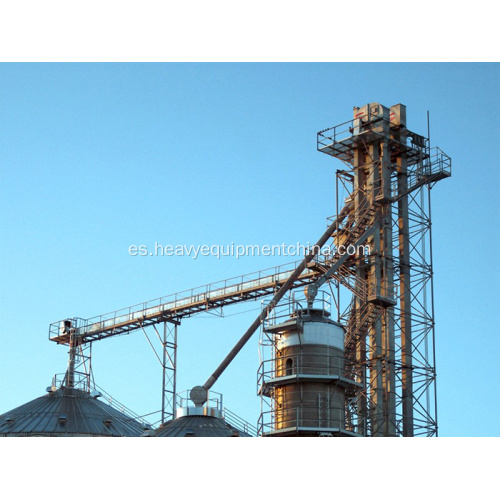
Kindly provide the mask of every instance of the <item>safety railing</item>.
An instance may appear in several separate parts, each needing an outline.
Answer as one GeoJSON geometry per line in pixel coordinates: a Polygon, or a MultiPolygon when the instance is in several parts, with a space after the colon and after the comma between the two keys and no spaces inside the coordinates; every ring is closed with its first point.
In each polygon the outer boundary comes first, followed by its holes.
{"type": "Polygon", "coordinates": [[[257,427],[251,424],[227,408],[224,408],[224,413],[223,411],[224,418],[229,424],[241,431],[253,437],[256,437],[258,433],[257,431],[257,427]]]}
{"type": "MultiPolygon", "coordinates": [[[[288,299],[278,303],[264,320],[263,324],[264,330],[275,325],[288,320],[292,318],[296,318],[307,312],[308,307],[306,294],[302,293],[298,296],[295,292],[291,292],[288,299]]],[[[331,296],[326,290],[319,290],[314,301],[313,308],[322,311],[325,317],[329,317],[331,309],[331,296]]],[[[266,309],[270,301],[271,300],[262,301],[262,309],[266,309]]]]}
{"type": "MultiPolygon", "coordinates": [[[[218,411],[220,416],[221,416],[231,425],[240,431],[252,436],[257,436],[257,428],[233,412],[226,408],[224,408],[223,401],[223,395],[214,391],[209,391],[207,398],[207,402],[205,403],[204,407],[208,409],[214,409],[218,411]]],[[[190,391],[184,391],[176,395],[177,408],[193,408],[195,406],[190,397],[190,391]]]]}
{"type": "Polygon", "coordinates": [[[112,407],[117,410],[126,415],[129,419],[133,419],[141,423],[144,429],[151,429],[152,427],[151,423],[142,416],[138,414],[126,406],[108,393],[101,387],[94,383],[95,390],[94,397],[99,397],[112,407]]]}
{"type": "MultiPolygon", "coordinates": [[[[120,402],[99,386],[93,382],[90,384],[88,374],[79,372],[75,372],[73,389],[80,390],[89,394],[91,397],[105,401],[111,407],[125,415],[124,421],[129,420],[135,420],[141,424],[145,430],[153,428],[150,422],[120,402]]],[[[54,375],[52,381],[52,387],[47,389],[49,390],[65,388],[66,374],[60,373],[54,375]]]]}
{"type": "Polygon", "coordinates": [[[451,158],[447,155],[438,147],[431,147],[429,157],[429,162],[431,170],[430,174],[435,175],[433,174],[442,173],[447,176],[451,176],[451,164],[452,166],[451,158]]]}
{"type": "MultiPolygon", "coordinates": [[[[207,395],[207,401],[205,405],[210,408],[213,408],[221,412],[223,411],[223,395],[214,391],[209,391],[207,395]]],[[[176,394],[176,408],[186,408],[195,406],[190,397],[190,391],[186,390],[176,394]]]]}
{"type": "Polygon", "coordinates": [[[343,355],[339,355],[327,353],[298,353],[300,354],[283,355],[261,361],[258,372],[257,379],[257,383],[258,387],[273,385],[289,377],[293,378],[297,376],[330,377],[336,377],[345,381],[355,383],[361,379],[363,375],[363,367],[360,365],[350,360],[346,360],[343,355]]]}
{"type": "Polygon", "coordinates": [[[400,185],[397,175],[393,175],[388,181],[381,178],[376,180],[373,187],[376,200],[383,200],[392,201],[412,191],[417,187],[451,176],[451,158],[447,155],[439,147],[432,147],[423,159],[408,167],[406,181],[404,185],[400,185]]]}
{"type": "Polygon", "coordinates": [[[369,282],[367,287],[368,291],[368,301],[377,301],[396,302],[398,295],[398,285],[395,283],[391,284],[383,283],[378,284],[369,282]]]}
{"type": "MultiPolygon", "coordinates": [[[[201,305],[211,301],[219,301],[228,298],[235,297],[268,288],[271,289],[286,281],[296,268],[300,261],[295,261],[287,264],[232,278],[179,292],[139,304],[84,320],[78,317],[77,333],[83,336],[91,334],[106,331],[140,321],[169,313],[175,314],[183,309],[197,304],[201,305]]],[[[60,325],[69,320],[64,320],[50,324],[49,333],[50,338],[58,338],[62,334],[60,325]]],[[[306,279],[309,274],[316,275],[314,271],[306,268],[299,279],[306,279]]]]}
{"type": "Polygon", "coordinates": [[[365,115],[348,121],[321,131],[317,135],[317,150],[338,158],[344,162],[352,164],[354,160],[353,152],[362,142],[365,146],[372,141],[382,139],[387,140],[391,147],[391,151],[397,154],[405,153],[409,164],[417,163],[427,156],[429,143],[427,138],[412,132],[401,126],[391,122],[388,118],[373,115],[369,116],[365,115]]]}
{"type": "Polygon", "coordinates": [[[300,432],[311,432],[328,435],[347,434],[356,435],[360,434],[362,426],[358,424],[356,415],[344,406],[332,405],[325,400],[323,405],[311,406],[301,406],[294,408],[290,408],[274,409],[262,412],[259,418],[257,427],[259,435],[266,435],[275,433],[300,432]]]}
{"type": "MultiPolygon", "coordinates": [[[[90,379],[90,374],[78,371],[73,371],[73,388],[86,392],[90,392],[91,388],[90,379]]],[[[61,388],[67,386],[67,373],[60,373],[54,375],[52,379],[52,388],[61,388]]]]}

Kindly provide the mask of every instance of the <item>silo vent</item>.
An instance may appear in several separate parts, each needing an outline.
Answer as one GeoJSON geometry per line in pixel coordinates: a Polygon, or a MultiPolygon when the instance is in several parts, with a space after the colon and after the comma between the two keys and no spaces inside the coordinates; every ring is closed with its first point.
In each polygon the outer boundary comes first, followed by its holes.
{"type": "Polygon", "coordinates": [[[132,416],[90,396],[90,393],[79,389],[62,387],[1,415],[0,416],[0,436],[141,436],[144,432],[142,424],[132,416]]]}
{"type": "Polygon", "coordinates": [[[146,433],[145,435],[163,437],[251,437],[250,431],[256,436],[256,429],[252,431],[252,427],[242,419],[228,410],[223,410],[222,395],[212,391],[209,398],[208,390],[198,387],[185,393],[177,394],[177,407],[176,418],[164,423],[153,432],[146,433]]]}

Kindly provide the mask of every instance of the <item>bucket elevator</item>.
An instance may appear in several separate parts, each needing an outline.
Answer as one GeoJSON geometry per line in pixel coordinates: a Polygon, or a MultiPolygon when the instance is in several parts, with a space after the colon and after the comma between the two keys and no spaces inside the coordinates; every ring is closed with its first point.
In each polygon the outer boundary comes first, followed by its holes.
{"type": "Polygon", "coordinates": [[[434,436],[438,434],[435,361],[431,202],[431,189],[438,181],[451,176],[451,159],[437,147],[430,148],[430,138],[410,131],[406,125],[406,107],[401,103],[388,108],[377,102],[354,108],[353,119],[317,133],[317,150],[341,161],[344,167],[336,171],[337,209],[325,232],[306,254],[303,260],[173,294],[89,319],[73,318],[54,323],[49,328],[49,340],[91,353],[89,347],[95,341],[142,330],[153,349],[163,371],[161,391],[162,401],[161,423],[174,419],[176,411],[176,353],[179,327],[183,319],[208,311],[215,313],[232,304],[269,297],[259,315],[204,384],[193,388],[197,406],[206,403],[211,388],[248,340],[260,329],[264,347],[271,348],[261,358],[258,389],[264,404],[258,430],[260,435],[375,436],[434,436]],[[324,285],[330,286],[337,316],[329,310],[320,288],[324,285]],[[306,287],[306,303],[298,305],[293,290],[306,287]],[[148,334],[153,329],[162,349],[157,352],[148,334]],[[289,309],[286,315],[280,313],[282,307],[289,309]]]}
{"type": "MultiPolygon", "coordinates": [[[[347,168],[337,171],[337,204],[340,185],[346,195],[343,208],[337,215],[331,237],[331,246],[325,257],[318,253],[308,267],[320,271],[320,276],[306,287],[307,307],[295,310],[286,321],[263,326],[261,364],[258,387],[263,400],[259,431],[263,435],[336,435],[391,436],[438,435],[435,363],[432,252],[430,191],[435,183],[451,175],[451,159],[438,148],[430,149],[429,138],[412,132],[406,128],[406,108],[401,103],[388,108],[376,102],[353,110],[354,119],[318,133],[318,150],[342,161],[347,168]],[[337,351],[338,363],[332,367],[332,352],[334,345],[327,334],[329,320],[324,319],[324,308],[315,309],[314,304],[319,288],[333,279],[337,285],[338,321],[345,331],[343,349],[337,351]],[[350,292],[347,308],[342,313],[339,285],[350,292]],[[309,332],[314,321],[324,332],[313,340],[309,332]],[[352,251],[346,260],[345,253],[351,246],[352,251]]],[[[296,304],[295,297],[289,297],[290,304],[296,304]]]]}
{"type": "MultiPolygon", "coordinates": [[[[339,318],[346,325],[345,358],[362,368],[362,376],[356,378],[364,387],[353,404],[356,409],[356,420],[365,436],[392,436],[437,435],[437,408],[435,382],[434,309],[432,275],[431,189],[437,182],[451,175],[451,159],[438,148],[430,148],[429,138],[410,131],[406,126],[406,107],[400,103],[389,108],[376,103],[353,109],[353,120],[318,133],[318,150],[342,161],[348,169],[337,171],[337,180],[346,190],[352,216],[357,222],[367,214],[367,224],[374,230],[367,240],[370,250],[369,254],[354,255],[346,264],[342,274],[348,275],[353,293],[347,308],[339,318]]],[[[340,229],[332,236],[337,249],[349,234],[340,229]]]]}

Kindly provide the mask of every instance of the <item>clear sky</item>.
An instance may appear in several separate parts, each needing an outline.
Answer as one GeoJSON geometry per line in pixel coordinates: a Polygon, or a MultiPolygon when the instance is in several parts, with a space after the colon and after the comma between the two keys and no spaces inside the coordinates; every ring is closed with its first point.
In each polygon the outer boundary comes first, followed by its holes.
{"type": "MultiPolygon", "coordinates": [[[[370,102],[406,105],[410,130],[426,133],[426,111],[430,110],[432,143],[442,148],[453,160],[453,178],[440,182],[433,191],[433,216],[439,424],[441,435],[466,436],[499,435],[499,340],[495,314],[499,275],[495,252],[499,245],[499,164],[497,151],[500,71],[499,64],[1,64],[0,69],[0,129],[1,287],[0,414],[44,393],[54,373],[66,370],[67,349],[48,341],[48,324],[70,316],[89,317],[167,294],[294,260],[286,257],[198,257],[131,257],[128,252],[130,244],[277,244],[315,241],[325,228],[325,218],[335,212],[335,171],[342,164],[316,151],[316,132],[351,118],[352,108],[370,102]]],[[[99,342],[94,345],[94,373],[98,384],[141,415],[160,408],[161,369],[142,333],[136,333],[99,342]]],[[[259,301],[225,309],[227,317],[201,316],[184,320],[179,330],[178,389],[183,390],[204,382],[258,313],[259,301]]],[[[244,349],[215,386],[231,410],[255,423],[261,407],[256,393],[257,335],[244,349]]]]}

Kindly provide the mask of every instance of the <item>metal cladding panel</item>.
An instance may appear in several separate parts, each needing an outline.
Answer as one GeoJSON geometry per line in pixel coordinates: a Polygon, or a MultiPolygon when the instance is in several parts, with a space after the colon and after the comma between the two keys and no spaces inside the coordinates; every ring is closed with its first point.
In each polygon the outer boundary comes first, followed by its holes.
{"type": "Polygon", "coordinates": [[[284,333],[281,338],[277,343],[279,349],[296,345],[300,346],[305,345],[322,345],[334,347],[340,350],[344,350],[344,330],[342,326],[331,322],[305,321],[302,332],[294,331],[290,333],[284,333]]]}
{"type": "Polygon", "coordinates": [[[406,106],[402,104],[398,104],[390,107],[390,120],[391,124],[399,126],[400,125],[406,126],[406,106]]]}
{"type": "Polygon", "coordinates": [[[145,431],[140,423],[103,402],[91,397],[88,393],[75,389],[62,388],[54,392],[50,393],[18,407],[0,416],[0,436],[94,436],[127,437],[141,436],[145,431]]]}
{"type": "Polygon", "coordinates": [[[159,428],[151,435],[155,437],[251,437],[250,435],[239,430],[232,426],[222,419],[209,416],[204,416],[190,415],[188,416],[180,417],[165,424],[159,428]]]}

